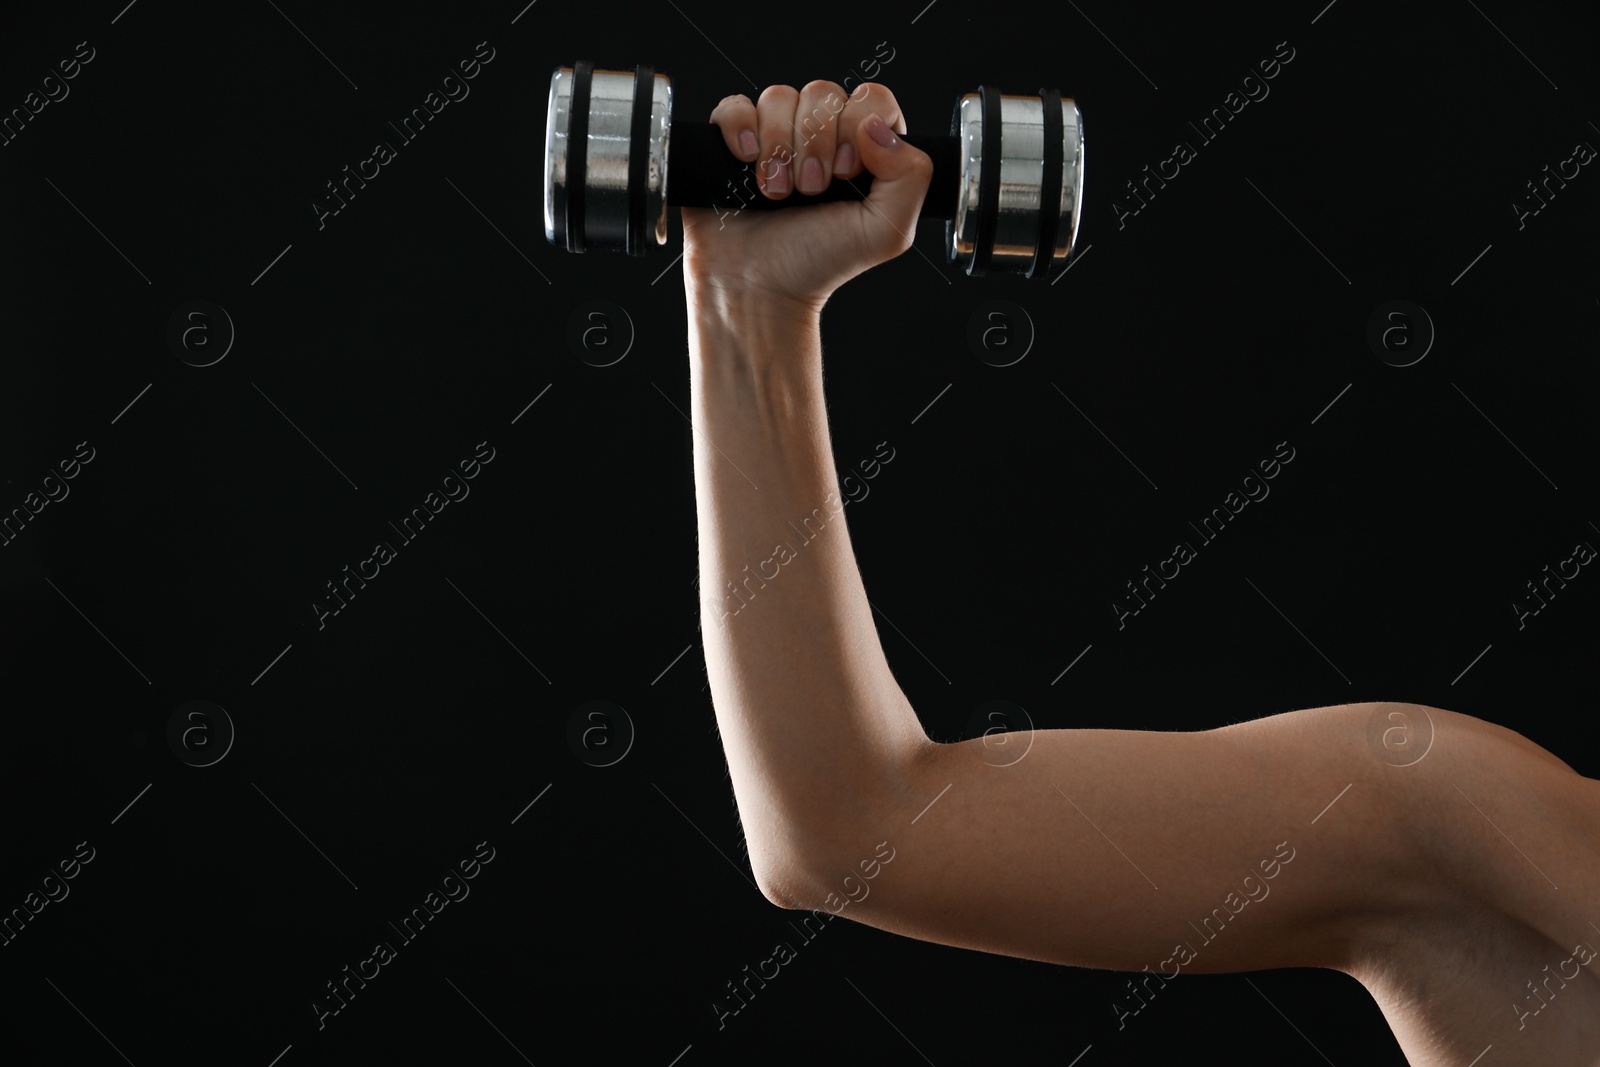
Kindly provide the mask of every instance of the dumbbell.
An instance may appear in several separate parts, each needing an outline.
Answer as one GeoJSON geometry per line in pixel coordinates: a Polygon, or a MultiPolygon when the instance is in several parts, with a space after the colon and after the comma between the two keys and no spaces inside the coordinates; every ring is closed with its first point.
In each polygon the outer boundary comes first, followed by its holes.
{"type": "MultiPolygon", "coordinates": [[[[755,168],[729,152],[720,129],[713,123],[672,123],[672,81],[645,63],[631,71],[597,70],[590,61],[556,69],[549,90],[545,150],[544,222],[547,240],[569,251],[604,250],[644,255],[650,243],[667,243],[667,205],[764,210],[865,197],[871,174],[833,181],[825,191],[771,200],[757,190],[755,168]]],[[[933,174],[920,216],[945,219],[947,260],[975,277],[994,269],[1042,276],[1065,263],[1076,240],[1082,200],[1084,149],[1082,118],[1074,101],[1051,89],[1034,96],[1012,96],[986,86],[957,100],[949,135],[902,138],[933,158],[933,174]]]]}

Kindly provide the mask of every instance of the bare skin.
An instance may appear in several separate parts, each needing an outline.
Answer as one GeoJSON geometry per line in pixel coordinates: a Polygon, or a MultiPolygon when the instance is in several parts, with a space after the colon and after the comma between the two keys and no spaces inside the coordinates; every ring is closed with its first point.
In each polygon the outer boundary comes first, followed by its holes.
{"type": "Polygon", "coordinates": [[[1600,1064],[1600,785],[1513,731],[1442,709],[1376,702],[1302,710],[1205,731],[1043,730],[941,745],[930,741],[886,664],[845,523],[824,406],[820,318],[828,296],[848,279],[909,249],[932,166],[926,155],[887,132],[906,129],[895,97],[875,83],[850,96],[829,82],[724,99],[712,114],[736,156],[759,165],[764,196],[789,196],[816,159],[824,185],[837,173],[872,188],[868,200],[772,213],[683,210],[704,646],[714,704],[754,872],[765,896],[780,907],[820,909],[921,940],[1064,964],[1130,971],[1140,989],[1157,989],[1165,976],[1299,966],[1338,969],[1372,993],[1413,1065],[1600,1064]],[[758,150],[743,151],[740,131],[755,133],[758,150]]]}

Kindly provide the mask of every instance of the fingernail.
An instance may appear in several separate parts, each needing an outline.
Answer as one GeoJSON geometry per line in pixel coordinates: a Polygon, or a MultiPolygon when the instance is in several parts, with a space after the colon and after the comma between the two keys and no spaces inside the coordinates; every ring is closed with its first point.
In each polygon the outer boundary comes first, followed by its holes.
{"type": "Polygon", "coordinates": [[[775,157],[769,162],[768,177],[766,184],[767,191],[771,194],[776,195],[787,194],[790,190],[789,163],[785,160],[779,160],[775,157]]]}
{"type": "Polygon", "coordinates": [[[824,186],[824,177],[823,170],[820,160],[814,157],[808,157],[802,165],[800,180],[800,191],[809,194],[815,194],[821,192],[824,186]]]}
{"type": "Polygon", "coordinates": [[[753,155],[757,153],[759,149],[759,143],[756,136],[753,131],[747,129],[740,132],[739,137],[739,143],[742,153],[746,155],[753,155]]]}
{"type": "Polygon", "coordinates": [[[841,174],[849,171],[855,164],[855,151],[852,144],[847,142],[839,145],[834,165],[834,174],[841,174]]]}
{"type": "Polygon", "coordinates": [[[885,148],[894,148],[899,144],[898,139],[894,133],[887,125],[880,115],[872,114],[865,123],[867,133],[876,143],[885,148]]]}

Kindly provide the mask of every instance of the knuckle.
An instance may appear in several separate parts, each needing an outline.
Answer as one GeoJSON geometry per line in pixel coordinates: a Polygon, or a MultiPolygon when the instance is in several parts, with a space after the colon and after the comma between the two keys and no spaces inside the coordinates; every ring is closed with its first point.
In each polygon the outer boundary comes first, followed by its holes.
{"type": "Polygon", "coordinates": [[[814,79],[804,86],[802,92],[806,95],[827,96],[836,94],[844,96],[842,88],[835,82],[823,79],[814,79]]]}
{"type": "Polygon", "coordinates": [[[773,84],[763,90],[759,98],[759,104],[763,105],[777,103],[792,103],[798,100],[799,92],[790,85],[773,84]]]}

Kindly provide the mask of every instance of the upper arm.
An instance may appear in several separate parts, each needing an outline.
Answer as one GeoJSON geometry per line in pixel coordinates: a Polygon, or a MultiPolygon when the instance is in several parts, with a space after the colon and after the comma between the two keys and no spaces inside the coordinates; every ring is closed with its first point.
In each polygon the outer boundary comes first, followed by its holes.
{"type": "Polygon", "coordinates": [[[857,845],[843,844],[812,871],[811,905],[893,932],[960,947],[1086,967],[1178,973],[1306,966],[1348,968],[1365,933],[1420,894],[1415,861],[1391,826],[1386,765],[1366,745],[1366,724],[1376,706],[1368,703],[1296,712],[1210,731],[1182,733],[1111,730],[1045,730],[1005,736],[1014,748],[1002,759],[981,739],[922,747],[908,758],[889,801],[850,828],[857,845]]]}

